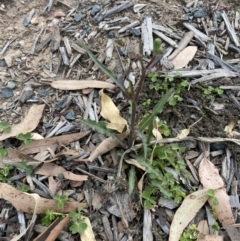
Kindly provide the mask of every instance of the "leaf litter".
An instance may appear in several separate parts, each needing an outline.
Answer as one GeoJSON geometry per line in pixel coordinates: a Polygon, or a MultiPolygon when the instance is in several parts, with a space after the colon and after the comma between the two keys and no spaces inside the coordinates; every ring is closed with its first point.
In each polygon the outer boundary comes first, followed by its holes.
{"type": "MultiPolygon", "coordinates": [[[[153,221],[153,232],[149,225],[144,224],[144,237],[153,237],[157,240],[166,240],[170,230],[170,239],[178,240],[191,219],[198,224],[200,213],[207,204],[190,202],[189,196],[204,192],[205,189],[195,192],[199,187],[193,182],[188,182],[182,172],[168,164],[163,170],[168,172],[179,183],[186,196],[181,204],[175,204],[175,209],[170,209],[171,200],[166,198],[168,209],[161,203],[163,193],[153,191],[157,207],[141,212],[144,201],[142,193],[149,181],[149,177],[145,167],[132,155],[140,152],[146,162],[151,151],[151,163],[155,165],[153,152],[165,145],[170,145],[177,142],[188,150],[195,150],[199,155],[189,157],[187,171],[197,173],[204,188],[214,190],[219,204],[211,207],[217,212],[218,223],[225,227],[234,222],[233,215],[240,205],[237,190],[232,184],[238,180],[238,165],[234,157],[238,157],[239,134],[237,118],[239,111],[238,95],[234,89],[238,89],[238,83],[235,78],[239,74],[237,57],[238,47],[239,11],[228,11],[233,2],[225,7],[215,5],[212,14],[208,13],[209,4],[197,2],[186,5],[182,12],[181,4],[173,2],[167,5],[163,2],[153,0],[142,3],[122,2],[91,5],[82,1],[58,1],[57,6],[50,0],[47,6],[40,2],[26,0],[18,9],[20,15],[29,11],[29,17],[16,23],[18,38],[3,44],[1,68],[1,122],[11,124],[1,129],[2,133],[0,139],[4,148],[1,158],[1,175],[8,175],[8,165],[14,166],[9,179],[18,189],[21,184],[36,185],[31,191],[38,193],[43,197],[27,198],[27,194],[3,183],[1,197],[10,202],[20,211],[20,200],[11,198],[11,191],[29,203],[33,219],[38,209],[36,203],[48,200],[49,208],[54,210],[55,200],[44,198],[47,185],[52,194],[72,192],[68,204],[74,212],[81,203],[74,201],[80,196],[88,205],[84,204],[86,216],[87,228],[84,233],[80,233],[81,240],[109,240],[115,235],[115,240],[141,239],[142,232],[139,220],[149,220],[149,224],[153,221]],[[140,85],[143,91],[136,113],[136,122],[133,131],[127,110],[130,102],[134,100],[133,89],[137,90],[140,85]],[[169,53],[164,52],[163,56],[157,55],[155,60],[151,62],[151,56],[156,49],[151,42],[157,36],[162,38],[164,51],[171,48],[169,53]],[[134,74],[137,81],[146,65],[151,66],[150,70],[158,74],[156,79],[148,77],[142,87],[139,82],[131,81],[134,74]],[[98,214],[91,211],[93,198],[92,189],[100,190],[98,199],[101,203],[98,214]],[[165,138],[155,119],[157,115],[171,131],[170,138],[165,138]],[[178,95],[178,82],[185,78],[191,83],[186,93],[178,95]],[[33,174],[29,175],[19,169],[19,165],[22,161],[35,167],[33,174]],[[26,145],[17,140],[16,135],[31,133],[32,140],[26,145]],[[197,143],[208,142],[210,156],[206,158],[197,143]],[[139,57],[140,41],[144,46],[143,65],[139,57]],[[158,206],[164,210],[167,216],[156,216],[158,206]],[[127,213],[133,212],[138,219],[127,220],[127,213]],[[231,51],[237,51],[233,60],[229,59],[231,51]],[[82,17],[85,23],[78,26],[79,32],[75,29],[82,17]],[[105,206],[109,201],[112,205],[111,213],[105,206]],[[174,98],[180,101],[172,108],[168,103],[175,103],[174,98]],[[233,22],[233,27],[227,19],[226,11],[233,22]],[[129,145],[128,139],[134,138],[133,145],[129,145]],[[190,217],[181,215],[182,208],[190,217]],[[214,17],[213,26],[209,24],[209,20],[214,17]],[[198,29],[195,29],[193,22],[198,22],[198,29]],[[180,225],[176,223],[175,216],[181,221],[180,225]],[[184,22],[177,20],[182,18],[184,13],[184,22]],[[137,180],[140,192],[136,190],[137,180]],[[171,84],[164,81],[165,76],[171,84]],[[10,100],[9,93],[14,95],[10,100]],[[170,18],[173,13],[176,18],[170,18]],[[153,133],[156,139],[151,139],[153,133]],[[115,195],[119,198],[109,198],[115,195]],[[164,86],[157,85],[164,82],[164,86]],[[122,15],[124,11],[128,16],[122,15]],[[213,179],[220,181],[215,183],[213,179]],[[108,213],[107,219],[104,213],[108,213]],[[215,48],[214,52],[211,43],[215,48]],[[202,121],[196,124],[203,117],[202,121]]],[[[16,7],[14,2],[1,4],[1,10],[7,21],[11,19],[11,13],[16,7]]],[[[222,240],[223,234],[221,230],[215,235],[205,233],[204,240],[222,240]]],[[[48,240],[53,240],[64,227],[56,222],[57,232],[53,235],[48,233],[48,240]]],[[[8,39],[12,27],[3,29],[3,38],[8,39]]],[[[206,211],[203,219],[210,218],[206,211]]],[[[16,230],[8,223],[9,230],[16,230]]],[[[165,155],[173,163],[166,150],[165,155]]],[[[179,152],[177,161],[183,158],[179,152]]],[[[28,235],[25,240],[32,240],[28,235]]]]}

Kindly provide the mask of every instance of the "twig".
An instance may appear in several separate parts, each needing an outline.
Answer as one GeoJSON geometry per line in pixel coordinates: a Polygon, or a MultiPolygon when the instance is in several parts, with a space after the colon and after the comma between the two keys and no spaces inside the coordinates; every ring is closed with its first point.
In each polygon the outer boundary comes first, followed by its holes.
{"type": "Polygon", "coordinates": [[[36,45],[38,41],[40,36],[41,36],[42,33],[45,28],[42,28],[38,35],[37,36],[35,40],[31,49],[30,54],[33,55],[35,51],[36,45]]]}
{"type": "Polygon", "coordinates": [[[4,47],[0,53],[0,56],[2,56],[5,52],[11,43],[17,39],[17,37],[7,42],[4,47]]]}

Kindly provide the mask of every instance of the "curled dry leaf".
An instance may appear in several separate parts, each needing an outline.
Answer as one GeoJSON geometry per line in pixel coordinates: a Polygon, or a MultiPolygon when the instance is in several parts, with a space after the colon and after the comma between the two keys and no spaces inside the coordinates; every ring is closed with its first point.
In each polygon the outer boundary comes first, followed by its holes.
{"type": "Polygon", "coordinates": [[[120,116],[118,108],[117,108],[113,102],[110,97],[103,93],[103,90],[101,90],[100,89],[99,94],[101,97],[101,116],[110,122],[107,126],[109,129],[113,129],[116,130],[121,133],[127,124],[127,122],[124,118],[120,116]]]}
{"type": "Polygon", "coordinates": [[[234,136],[233,131],[233,129],[236,123],[236,120],[232,119],[227,126],[226,125],[224,130],[229,136],[230,137],[234,136]]]}
{"type": "Polygon", "coordinates": [[[37,126],[42,116],[43,111],[45,106],[45,104],[41,105],[34,105],[30,108],[28,112],[22,121],[18,124],[11,126],[11,132],[9,133],[4,133],[1,135],[0,136],[0,141],[4,140],[11,137],[14,137],[21,133],[25,134],[29,132],[32,132],[37,126]]]}
{"type": "Polygon", "coordinates": [[[64,168],[52,163],[44,163],[42,167],[35,172],[35,174],[50,176],[57,176],[60,174],[62,174],[63,175],[65,179],[76,181],[85,181],[89,178],[88,177],[87,175],[77,175],[69,171],[66,171],[64,168]]]}
{"type": "Polygon", "coordinates": [[[87,228],[86,229],[82,234],[80,232],[81,241],[96,241],[95,236],[93,232],[91,224],[89,218],[85,217],[82,218],[84,218],[84,222],[87,224],[87,228]]]}
{"type": "MultiPolygon", "coordinates": [[[[33,196],[26,193],[24,193],[9,185],[4,183],[0,183],[0,198],[9,201],[19,212],[34,213],[35,205],[36,202],[33,196]]],[[[55,212],[64,213],[68,213],[71,211],[76,211],[76,209],[80,206],[86,209],[87,205],[88,204],[84,203],[80,203],[75,201],[68,201],[64,203],[64,209],[60,209],[56,206],[58,206],[58,201],[54,200],[43,198],[40,197],[39,202],[39,204],[36,210],[36,214],[44,214],[47,210],[51,210],[55,212]]]]}
{"type": "Polygon", "coordinates": [[[127,160],[123,160],[129,164],[136,166],[138,168],[143,170],[144,172],[146,168],[140,164],[137,160],[133,159],[129,159],[127,160]]]}
{"type": "Polygon", "coordinates": [[[57,146],[66,145],[70,143],[78,140],[84,137],[90,133],[90,131],[86,131],[86,132],[77,133],[65,135],[54,137],[48,138],[41,140],[37,140],[33,141],[28,145],[22,145],[19,149],[22,153],[27,154],[31,154],[38,153],[44,151],[49,149],[47,148],[56,148],[57,146]]]}
{"type": "Polygon", "coordinates": [[[93,80],[59,80],[51,83],[51,86],[56,89],[65,90],[77,90],[89,88],[96,88],[103,89],[105,88],[112,89],[116,88],[114,87],[116,86],[110,83],[101,81],[93,80]]]}
{"type": "Polygon", "coordinates": [[[181,205],[176,212],[173,219],[170,229],[169,241],[179,241],[179,239],[184,229],[195,216],[200,209],[205,203],[208,199],[208,189],[204,189],[192,193],[185,198],[181,205]]]}
{"type": "Polygon", "coordinates": [[[205,157],[204,156],[199,166],[199,175],[200,181],[205,189],[214,189],[215,191],[215,195],[218,201],[218,205],[214,206],[213,206],[211,202],[209,202],[212,207],[216,211],[218,220],[219,220],[223,227],[224,226],[228,226],[234,224],[234,220],[230,204],[229,196],[227,195],[226,190],[224,187],[224,182],[222,178],[219,174],[219,172],[212,162],[211,162],[205,157]]]}
{"type": "Polygon", "coordinates": [[[196,124],[200,121],[201,121],[202,118],[201,118],[195,122],[191,125],[190,125],[188,129],[184,129],[180,131],[180,132],[177,136],[177,138],[184,138],[188,136],[190,132],[190,129],[196,124]]]}
{"type": "MultiPolygon", "coordinates": [[[[115,139],[114,139],[111,137],[110,137],[106,139],[100,144],[95,148],[89,157],[90,158],[84,159],[75,159],[75,161],[90,161],[90,162],[94,161],[97,157],[102,155],[108,152],[118,145],[120,143],[115,139]]],[[[127,130],[127,131],[121,134],[118,134],[118,137],[122,140],[124,140],[129,134],[129,130],[127,130]]]]}

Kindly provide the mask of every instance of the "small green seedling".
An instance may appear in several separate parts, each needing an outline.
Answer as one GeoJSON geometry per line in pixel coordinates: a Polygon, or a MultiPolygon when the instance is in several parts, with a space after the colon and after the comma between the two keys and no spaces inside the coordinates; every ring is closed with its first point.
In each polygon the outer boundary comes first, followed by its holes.
{"type": "Polygon", "coordinates": [[[84,219],[81,214],[82,208],[80,207],[78,207],[78,212],[70,212],[69,215],[72,222],[72,224],[69,228],[73,235],[74,234],[78,233],[82,233],[86,230],[87,226],[87,225],[84,219]]]}
{"type": "Polygon", "coordinates": [[[216,195],[215,190],[211,189],[209,189],[207,194],[208,194],[210,202],[213,203],[211,204],[215,206],[218,205],[219,202],[218,201],[216,197],[216,195]]]}
{"type": "Polygon", "coordinates": [[[2,157],[7,156],[8,152],[6,149],[2,148],[0,150],[0,157],[2,157]]]}
{"type": "Polygon", "coordinates": [[[220,229],[220,228],[217,222],[215,221],[213,225],[211,225],[211,228],[215,231],[219,231],[220,229]]]}
{"type": "Polygon", "coordinates": [[[47,210],[43,216],[41,220],[41,224],[44,226],[49,226],[56,218],[61,217],[61,219],[64,215],[60,213],[55,212],[51,210],[47,210]]]}
{"type": "Polygon", "coordinates": [[[0,170],[0,181],[6,183],[10,172],[10,170],[14,169],[13,168],[12,166],[3,164],[2,168],[0,170]]]}
{"type": "Polygon", "coordinates": [[[168,125],[167,125],[161,120],[160,119],[157,123],[158,129],[160,132],[162,134],[167,137],[168,136],[170,135],[170,131],[168,125]]]}
{"type": "Polygon", "coordinates": [[[68,197],[65,195],[61,196],[59,195],[55,195],[54,198],[54,200],[56,200],[58,204],[58,208],[61,209],[65,208],[64,207],[65,202],[68,201],[68,197]]]}
{"type": "Polygon", "coordinates": [[[3,132],[8,133],[10,133],[11,129],[11,128],[8,122],[2,121],[4,122],[0,122],[0,129],[4,130],[3,131],[3,132]]]}
{"type": "Polygon", "coordinates": [[[25,171],[26,171],[27,174],[30,175],[33,173],[33,166],[31,165],[26,165],[28,164],[24,161],[20,162],[18,166],[20,170],[25,171]]]}
{"type": "Polygon", "coordinates": [[[25,133],[27,134],[20,133],[17,137],[17,139],[22,141],[25,142],[23,143],[27,145],[31,144],[31,140],[32,142],[31,138],[31,136],[32,138],[31,133],[25,133]]]}
{"type": "Polygon", "coordinates": [[[27,192],[31,189],[27,186],[22,184],[20,187],[20,188],[17,189],[22,192],[27,192]]]}
{"type": "Polygon", "coordinates": [[[203,234],[202,235],[195,224],[192,224],[182,235],[179,240],[180,241],[188,241],[199,240],[197,239],[202,238],[203,234]]]}
{"type": "Polygon", "coordinates": [[[203,93],[207,96],[214,95],[212,94],[222,95],[223,94],[223,90],[217,87],[215,88],[211,86],[208,86],[208,88],[203,88],[203,93]]]}

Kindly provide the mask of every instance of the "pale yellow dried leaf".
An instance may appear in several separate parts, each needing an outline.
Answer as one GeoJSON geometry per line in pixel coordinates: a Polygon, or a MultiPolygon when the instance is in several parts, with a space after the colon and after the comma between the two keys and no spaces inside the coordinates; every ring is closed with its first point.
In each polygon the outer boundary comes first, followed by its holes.
{"type": "Polygon", "coordinates": [[[183,231],[189,223],[196,215],[197,213],[200,209],[205,203],[208,199],[208,189],[204,189],[192,193],[186,197],[183,201],[181,205],[176,212],[174,216],[173,220],[171,224],[169,237],[169,241],[179,241],[179,239],[183,231]]]}
{"type": "Polygon", "coordinates": [[[144,178],[146,174],[146,172],[145,172],[140,179],[137,186],[138,186],[139,192],[140,196],[139,194],[140,198],[140,202],[143,207],[142,196],[143,186],[144,182],[144,178]]]}
{"type": "Polygon", "coordinates": [[[177,138],[184,138],[188,136],[190,132],[190,129],[184,129],[180,131],[180,132],[177,136],[177,138]]]}
{"type": "Polygon", "coordinates": [[[103,93],[103,90],[101,90],[100,89],[99,94],[101,97],[101,113],[100,113],[102,117],[110,122],[107,126],[109,129],[113,129],[119,131],[121,134],[124,128],[127,124],[127,122],[124,118],[120,116],[118,108],[115,105],[110,97],[103,93]]]}
{"type": "Polygon", "coordinates": [[[174,69],[179,69],[183,68],[188,65],[188,63],[192,60],[195,55],[197,51],[197,47],[195,46],[189,46],[187,47],[181,51],[180,52],[173,60],[170,61],[173,63],[174,67],[174,69]]]}
{"type": "Polygon", "coordinates": [[[89,219],[90,218],[84,217],[82,218],[84,218],[84,222],[87,224],[87,228],[86,229],[82,234],[80,232],[81,241],[96,241],[95,236],[93,232],[91,223],[89,219]]]}
{"type": "Polygon", "coordinates": [[[234,136],[233,131],[234,125],[235,127],[236,122],[233,118],[232,121],[231,119],[229,123],[227,126],[226,125],[224,130],[230,137],[234,136]]]}
{"type": "Polygon", "coordinates": [[[203,158],[199,166],[199,175],[200,181],[205,189],[214,189],[215,191],[215,195],[218,201],[218,205],[214,206],[213,207],[211,202],[209,202],[212,207],[216,211],[218,220],[219,220],[223,227],[224,226],[228,226],[233,224],[234,220],[230,204],[229,196],[227,195],[226,190],[224,187],[224,182],[222,178],[219,174],[218,170],[213,163],[209,161],[206,157],[203,157],[203,158]]]}
{"type": "Polygon", "coordinates": [[[18,124],[12,125],[11,128],[11,132],[9,133],[4,133],[1,135],[0,136],[0,141],[4,140],[11,137],[14,137],[21,133],[25,134],[29,132],[31,132],[37,127],[40,120],[42,116],[43,111],[45,106],[45,104],[41,105],[35,105],[31,106],[31,107],[26,115],[22,121],[18,124]]]}
{"type": "MultiPolygon", "coordinates": [[[[5,183],[0,183],[0,199],[3,199],[8,201],[20,212],[33,213],[36,208],[36,204],[35,197],[26,193],[24,193],[9,185],[5,183]]],[[[40,198],[39,203],[37,207],[36,214],[44,214],[47,210],[51,210],[55,212],[64,213],[68,213],[71,211],[76,211],[76,209],[80,206],[86,209],[87,205],[88,204],[84,203],[80,203],[75,201],[68,201],[64,203],[64,209],[60,209],[56,206],[58,206],[58,202],[55,200],[48,199],[44,198],[40,198]]]]}
{"type": "Polygon", "coordinates": [[[206,235],[206,237],[205,235],[203,239],[198,239],[198,241],[223,241],[223,236],[213,235],[206,235]]]}
{"type": "Polygon", "coordinates": [[[35,218],[36,213],[37,215],[38,206],[39,208],[41,198],[40,197],[38,194],[32,194],[24,193],[27,195],[31,196],[34,200],[34,209],[33,213],[32,218],[28,226],[23,232],[16,236],[12,239],[10,240],[13,241],[17,241],[24,235],[25,235],[28,230],[33,224],[35,221],[34,222],[35,218]]]}
{"type": "Polygon", "coordinates": [[[37,133],[31,133],[31,140],[40,140],[45,138],[41,135],[37,133]]]}
{"type": "Polygon", "coordinates": [[[63,178],[74,181],[85,181],[89,178],[88,177],[87,175],[78,175],[73,173],[69,171],[66,171],[64,168],[53,163],[44,163],[42,167],[33,173],[40,175],[52,176],[56,176],[56,177],[60,174],[61,174],[65,177],[63,178]]]}
{"type": "Polygon", "coordinates": [[[145,167],[140,164],[137,160],[133,159],[129,159],[127,160],[123,160],[129,164],[133,165],[138,168],[143,170],[144,171],[145,171],[145,167]]]}
{"type": "Polygon", "coordinates": [[[209,234],[209,228],[207,220],[202,220],[198,223],[198,227],[197,227],[200,233],[207,235],[209,234]]]}
{"type": "Polygon", "coordinates": [[[156,139],[158,141],[162,139],[163,139],[162,135],[158,127],[157,123],[160,121],[158,117],[155,117],[153,121],[153,128],[152,133],[153,135],[156,139]]]}
{"type": "MultiPolygon", "coordinates": [[[[75,159],[75,161],[90,161],[90,162],[94,161],[97,157],[102,155],[108,152],[114,148],[118,145],[119,145],[119,142],[115,139],[111,137],[109,137],[99,144],[93,151],[90,156],[86,159],[75,159]]],[[[129,130],[127,130],[127,131],[121,134],[118,134],[118,137],[122,140],[124,140],[129,134],[129,130]]]]}
{"type": "Polygon", "coordinates": [[[57,194],[57,192],[59,189],[61,185],[61,181],[59,179],[58,181],[54,180],[53,176],[49,176],[48,179],[48,183],[49,189],[53,196],[57,194]]]}
{"type": "Polygon", "coordinates": [[[56,89],[65,90],[77,90],[89,88],[94,88],[105,89],[103,88],[114,89],[115,87],[116,86],[112,84],[107,82],[94,80],[59,80],[51,83],[51,86],[56,89]]]}

